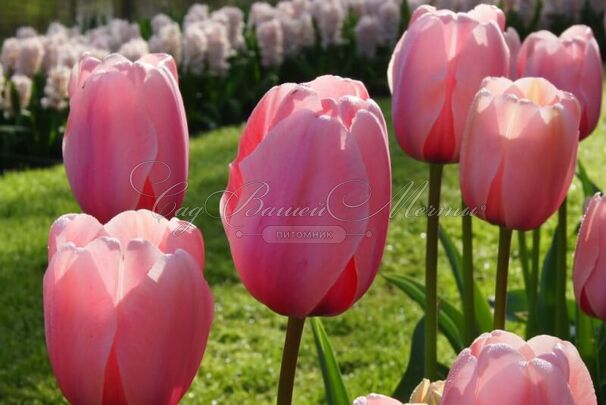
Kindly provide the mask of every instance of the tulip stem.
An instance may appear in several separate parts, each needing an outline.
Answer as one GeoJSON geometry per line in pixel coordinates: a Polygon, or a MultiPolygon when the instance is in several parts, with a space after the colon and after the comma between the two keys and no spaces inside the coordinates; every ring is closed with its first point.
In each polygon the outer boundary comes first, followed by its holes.
{"type": "Polygon", "coordinates": [[[527,287],[528,291],[528,319],[526,332],[527,338],[533,337],[536,333],[537,311],[537,301],[539,277],[540,253],[540,248],[541,228],[539,227],[532,231],[533,240],[532,245],[532,257],[530,270],[529,283],[527,287]]]}
{"type": "Polygon", "coordinates": [[[556,302],[555,335],[563,339],[568,339],[568,320],[566,296],[567,278],[567,206],[567,198],[565,198],[558,212],[558,229],[557,227],[558,243],[556,269],[556,292],[555,290],[556,302]]]}
{"type": "Polygon", "coordinates": [[[305,318],[298,318],[290,316],[288,320],[285,341],[283,351],[281,367],[278,390],[277,405],[290,405],[292,402],[292,398],[294,382],[301,338],[305,322],[305,318]]]}
{"type": "Polygon", "coordinates": [[[463,255],[462,260],[463,282],[463,299],[465,344],[470,346],[477,334],[476,329],[474,294],[473,242],[472,217],[468,212],[466,204],[463,201],[462,206],[463,210],[462,221],[462,235],[463,255]]]}
{"type": "Polygon", "coordinates": [[[425,284],[426,288],[425,345],[424,369],[426,377],[433,381],[437,378],[437,340],[438,320],[437,313],[438,309],[437,294],[437,264],[438,248],[439,226],[439,215],[440,199],[443,165],[430,163],[429,191],[427,214],[426,265],[425,284]]]}
{"type": "Polygon", "coordinates": [[[497,268],[497,275],[495,297],[494,322],[494,329],[504,329],[505,325],[507,297],[507,285],[509,261],[512,235],[512,230],[501,226],[499,233],[499,242],[497,268]]]}

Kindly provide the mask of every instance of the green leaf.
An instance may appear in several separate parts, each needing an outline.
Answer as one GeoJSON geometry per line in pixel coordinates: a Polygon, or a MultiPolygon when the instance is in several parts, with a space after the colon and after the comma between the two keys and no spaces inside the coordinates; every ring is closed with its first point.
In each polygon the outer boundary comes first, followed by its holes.
{"type": "MultiPolygon", "coordinates": [[[[418,322],[413,332],[410,352],[408,364],[406,369],[392,396],[394,398],[407,403],[413,390],[421,381],[424,377],[424,351],[425,319],[423,316],[418,322]]],[[[445,380],[448,374],[448,368],[442,364],[438,362],[438,378],[445,380]]]]}
{"type": "MultiPolygon", "coordinates": [[[[462,336],[463,326],[463,316],[460,311],[446,301],[439,299],[438,324],[439,328],[446,337],[456,353],[460,352],[464,347],[462,336]]],[[[419,282],[408,276],[388,275],[384,275],[385,279],[403,291],[414,301],[421,306],[425,310],[425,287],[419,282]]]]}
{"type": "Polygon", "coordinates": [[[508,291],[507,296],[507,315],[508,319],[514,320],[522,322],[526,322],[527,318],[528,307],[527,294],[525,289],[516,289],[508,291]]]}
{"type": "MultiPolygon", "coordinates": [[[[462,258],[460,253],[448,235],[445,229],[440,224],[439,237],[446,254],[462,301],[463,298],[462,265],[462,258]]],[[[482,292],[476,282],[474,282],[474,305],[476,322],[479,333],[488,332],[492,330],[493,318],[488,299],[482,292]]]]}
{"type": "Polygon", "coordinates": [[[536,330],[529,331],[529,336],[533,336],[539,334],[544,334],[555,335],[556,293],[556,268],[558,237],[557,228],[552,237],[552,242],[544,259],[541,274],[540,285],[538,299],[538,314],[540,314],[537,321],[536,330]]]}
{"type": "Polygon", "coordinates": [[[326,400],[329,405],[347,405],[351,404],[341,373],[341,372],[331,345],[320,319],[316,317],[311,317],[310,321],[321,368],[326,392],[326,400]]]}
{"type": "Polygon", "coordinates": [[[585,198],[593,197],[596,193],[601,192],[600,188],[590,179],[587,173],[585,168],[580,159],[578,161],[578,167],[577,176],[582,184],[583,191],[585,198]]]}
{"type": "Polygon", "coordinates": [[[599,400],[598,403],[603,403],[606,399],[606,325],[603,321],[599,329],[597,345],[597,353],[596,376],[594,379],[595,390],[599,400]]]}

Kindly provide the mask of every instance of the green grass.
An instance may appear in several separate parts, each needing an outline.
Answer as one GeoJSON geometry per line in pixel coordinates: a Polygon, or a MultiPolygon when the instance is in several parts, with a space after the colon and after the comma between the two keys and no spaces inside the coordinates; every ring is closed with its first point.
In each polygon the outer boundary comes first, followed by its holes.
{"type": "MultiPolygon", "coordinates": [[[[47,231],[54,219],[63,213],[80,211],[71,195],[62,166],[47,169],[8,173],[0,178],[0,403],[46,403],[62,401],[50,368],[45,350],[42,305],[42,278],[47,263],[46,254],[47,231]]],[[[208,202],[212,215],[200,214],[195,222],[204,232],[207,255],[205,274],[212,288],[216,304],[216,317],[202,366],[183,403],[270,403],[274,401],[285,325],[285,320],[251,298],[237,279],[218,214],[218,196],[208,202]]],[[[324,320],[352,398],[370,392],[392,393],[406,365],[412,330],[422,315],[421,308],[378,276],[372,287],[363,299],[343,316],[324,320]]],[[[208,196],[226,186],[227,163],[234,157],[241,127],[228,127],[194,139],[191,143],[190,184],[185,207],[203,207],[208,196]]],[[[406,217],[401,210],[392,220],[381,272],[407,274],[423,280],[425,218],[421,217],[406,217]]],[[[296,404],[323,403],[324,390],[310,328],[305,328],[294,395],[296,404]]],[[[493,295],[497,234],[495,227],[474,220],[476,277],[485,293],[493,295]]],[[[600,130],[582,144],[580,155],[592,178],[601,186],[606,185],[602,170],[606,151],[606,120],[602,119],[600,130]]],[[[405,157],[391,136],[394,193],[412,181],[423,182],[428,174],[426,165],[405,157]]],[[[456,208],[460,205],[457,166],[447,166],[442,200],[445,206],[456,208]]],[[[439,288],[441,296],[459,305],[456,289],[445,258],[441,251],[439,288]]],[[[582,191],[576,179],[572,189],[569,211],[570,229],[578,222],[581,213],[582,191]]],[[[509,288],[521,287],[522,279],[515,242],[509,288]]],[[[460,218],[444,218],[443,223],[455,241],[460,240],[460,218]]],[[[439,343],[439,359],[449,365],[455,355],[442,337],[439,343]]],[[[382,104],[389,123],[389,104],[385,100],[382,104]]],[[[555,226],[553,217],[545,227],[548,233],[555,226]]],[[[427,198],[423,195],[416,205],[422,206],[427,198]]],[[[549,237],[543,236],[544,252],[549,237]]],[[[520,330],[520,325],[512,324],[513,329],[520,330]]]]}

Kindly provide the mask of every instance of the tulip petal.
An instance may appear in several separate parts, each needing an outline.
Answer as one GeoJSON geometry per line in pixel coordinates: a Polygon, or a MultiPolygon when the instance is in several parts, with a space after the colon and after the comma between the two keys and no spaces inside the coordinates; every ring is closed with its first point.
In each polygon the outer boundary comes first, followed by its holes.
{"type": "Polygon", "coordinates": [[[101,404],[102,399],[105,370],[116,330],[116,320],[113,301],[101,274],[117,272],[121,255],[119,244],[114,240],[102,238],[96,240],[83,249],[72,245],[65,245],[54,254],[44,278],[44,301],[46,338],[49,356],[60,387],[68,400],[73,403],[101,404]],[[86,378],[82,378],[82,371],[86,369],[86,378]]]}
{"type": "Polygon", "coordinates": [[[489,344],[484,347],[478,358],[476,371],[478,384],[476,388],[476,401],[471,403],[482,405],[486,405],[493,404],[497,397],[502,404],[525,404],[530,388],[525,367],[525,359],[517,350],[506,344],[489,344]]]}
{"type": "Polygon", "coordinates": [[[119,240],[122,246],[126,247],[131,240],[136,239],[143,239],[148,241],[157,247],[161,246],[164,240],[168,227],[169,222],[163,216],[147,210],[142,210],[132,211],[133,210],[120,213],[110,220],[104,227],[107,233],[119,240]]]}
{"type": "MultiPolygon", "coordinates": [[[[276,112],[280,107],[285,98],[291,95],[292,92],[298,88],[297,84],[287,83],[286,84],[275,86],[264,95],[251,114],[248,120],[244,131],[241,137],[236,161],[240,161],[250,154],[257,146],[268,132],[273,122],[273,118],[276,112]]],[[[232,177],[230,174],[230,182],[232,177]]],[[[238,186],[233,187],[238,189],[238,186]]]]}
{"type": "Polygon", "coordinates": [[[74,66],[71,73],[70,80],[68,86],[68,92],[70,97],[73,97],[78,90],[82,88],[85,82],[95,69],[98,66],[102,63],[99,59],[85,53],[80,59],[74,66]]]}
{"type": "Polygon", "coordinates": [[[125,267],[135,275],[124,281],[124,294],[118,308],[118,331],[116,337],[116,354],[126,396],[129,403],[177,403],[187,390],[198,369],[206,344],[213,315],[213,304],[209,288],[203,278],[198,265],[185,251],[179,250],[173,255],[163,255],[147,241],[132,241],[125,255],[125,267]]]}
{"type": "Polygon", "coordinates": [[[174,218],[169,221],[167,230],[163,242],[160,246],[160,250],[165,253],[174,253],[179,249],[183,250],[190,254],[193,259],[197,262],[200,268],[204,268],[205,258],[205,249],[202,234],[199,229],[189,222],[174,218]]]}
{"type": "Polygon", "coordinates": [[[399,144],[413,158],[421,160],[426,159],[424,148],[425,142],[448,97],[447,90],[444,84],[450,63],[449,58],[449,48],[450,44],[446,42],[451,28],[438,17],[431,14],[427,14],[415,22],[406,33],[406,37],[394,66],[392,115],[399,144]],[[406,80],[410,77],[415,77],[414,83],[406,80]],[[419,107],[423,109],[423,114],[418,114],[419,107]]]}
{"type": "Polygon", "coordinates": [[[76,93],[70,101],[71,108],[63,144],[63,151],[66,173],[75,196],[84,211],[93,214],[102,222],[106,222],[118,212],[135,207],[140,197],[138,190],[143,190],[143,184],[132,184],[131,172],[142,163],[155,159],[157,155],[157,136],[145,109],[145,102],[140,98],[131,81],[122,73],[110,71],[102,75],[92,75],[86,82],[85,89],[76,93]],[[120,99],[116,99],[115,88],[120,88],[120,99]]]}
{"type": "Polygon", "coordinates": [[[568,361],[569,369],[568,385],[576,404],[580,404],[597,405],[597,399],[591,376],[587,367],[581,358],[575,346],[566,341],[562,341],[554,347],[554,351],[562,351],[565,355],[568,361]]]}
{"type": "Polygon", "coordinates": [[[458,356],[453,365],[448,375],[444,388],[441,405],[475,404],[475,394],[477,381],[476,376],[477,359],[469,349],[464,349],[458,356]]]}
{"type": "Polygon", "coordinates": [[[599,226],[606,217],[601,195],[596,194],[589,202],[583,219],[578,237],[574,256],[573,277],[575,295],[578,303],[585,312],[595,315],[595,311],[591,307],[587,307],[587,303],[585,291],[588,281],[596,267],[601,250],[601,226],[599,226]]]}
{"type": "Polygon", "coordinates": [[[545,222],[558,208],[564,199],[573,177],[576,164],[576,153],[578,145],[578,112],[563,108],[545,107],[541,109],[530,103],[520,103],[512,120],[508,127],[508,137],[503,178],[504,212],[505,224],[508,228],[526,230],[533,229],[545,222]],[[549,156],[549,159],[540,159],[539,156],[549,156]],[[529,210],[530,205],[533,209],[529,210]]]}
{"type": "Polygon", "coordinates": [[[71,242],[77,247],[83,247],[96,238],[100,236],[105,236],[106,234],[102,225],[98,222],[96,218],[86,214],[66,214],[58,218],[52,225],[49,232],[48,243],[48,258],[49,262],[60,247],[66,243],[71,242]]]}
{"type": "MultiPolygon", "coordinates": [[[[150,199],[147,207],[139,203],[138,208],[144,208],[151,209],[169,218],[173,216],[176,210],[181,206],[187,186],[188,166],[188,153],[189,137],[184,105],[182,100],[177,82],[168,69],[160,69],[137,62],[134,69],[144,70],[144,81],[139,87],[141,100],[165,100],[161,103],[153,102],[144,103],[158,138],[157,155],[154,161],[144,163],[149,165],[148,179],[155,198],[150,199]]],[[[163,64],[174,65],[174,59],[165,56],[163,64]]]]}
{"type": "Polygon", "coordinates": [[[377,118],[377,115],[365,110],[360,110],[355,117],[351,129],[351,134],[355,139],[362,154],[362,158],[368,174],[369,187],[371,187],[368,207],[370,215],[365,236],[362,240],[355,256],[355,261],[357,272],[357,287],[355,300],[359,299],[369,288],[378,270],[383,254],[386,239],[390,213],[391,189],[391,168],[390,159],[386,136],[385,124],[377,118]]]}
{"type": "Polygon", "coordinates": [[[528,373],[532,386],[530,393],[531,398],[527,398],[525,403],[532,404],[545,404],[572,405],[585,402],[576,402],[572,396],[566,379],[562,374],[559,368],[555,366],[551,363],[540,358],[536,358],[528,362],[528,373]]]}
{"type": "Polygon", "coordinates": [[[316,92],[320,98],[331,98],[336,100],[345,96],[354,96],[366,100],[370,98],[366,88],[363,83],[359,81],[332,75],[323,75],[307,83],[303,84],[303,86],[308,86],[316,92]]]}

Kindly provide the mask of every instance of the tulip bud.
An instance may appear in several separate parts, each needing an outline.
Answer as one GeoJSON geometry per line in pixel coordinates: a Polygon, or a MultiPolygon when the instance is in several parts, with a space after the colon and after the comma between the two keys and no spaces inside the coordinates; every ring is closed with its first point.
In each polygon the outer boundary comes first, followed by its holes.
{"type": "Polygon", "coordinates": [[[456,13],[445,10],[437,10],[429,6],[421,6],[413,13],[409,27],[396,46],[388,70],[388,81],[393,94],[392,113],[396,135],[400,145],[405,152],[417,160],[439,163],[458,162],[460,146],[468,111],[483,79],[488,76],[507,76],[509,72],[509,51],[502,32],[505,21],[504,14],[495,6],[479,5],[468,13],[456,13]]]}
{"type": "Polygon", "coordinates": [[[489,404],[496,405],[527,404],[554,404],[570,405],[581,404],[586,405],[598,404],[590,375],[575,346],[570,343],[551,336],[541,335],[526,341],[512,333],[497,330],[482,335],[475,340],[470,347],[465,349],[460,353],[452,366],[445,383],[441,405],[489,404]]]}
{"type": "Polygon", "coordinates": [[[603,255],[606,239],[602,233],[606,233],[606,208],[603,196],[597,194],[589,201],[579,234],[574,258],[573,277],[574,289],[577,303],[584,312],[592,316],[606,320],[606,297],[604,293],[604,287],[606,280],[606,263],[603,255]]]}
{"type": "Polygon", "coordinates": [[[559,90],[545,79],[537,78],[524,78],[513,82],[505,78],[487,78],[477,95],[470,110],[461,151],[460,182],[464,201],[474,214],[491,223],[501,225],[510,229],[527,230],[540,226],[558,209],[566,195],[574,174],[578,141],[578,125],[580,117],[580,106],[572,94],[559,90]]]}
{"type": "Polygon", "coordinates": [[[118,54],[112,54],[102,61],[90,56],[84,56],[73,69],[69,87],[70,98],[70,111],[63,143],[63,154],[66,173],[75,197],[82,209],[104,223],[122,211],[143,208],[152,210],[170,218],[181,205],[187,185],[188,163],[188,132],[184,108],[178,86],[177,70],[174,60],[167,54],[149,54],[133,63],[118,54]]]}
{"type": "Polygon", "coordinates": [[[528,36],[521,46],[517,61],[517,68],[519,76],[529,76],[544,77],[560,89],[573,93],[580,103],[582,108],[582,113],[580,123],[580,140],[584,139],[593,132],[599,122],[602,101],[603,75],[603,66],[599,47],[590,27],[582,25],[576,25],[569,28],[561,34],[559,38],[549,31],[539,31],[528,36]]]}
{"type": "Polygon", "coordinates": [[[421,403],[429,405],[440,405],[442,398],[443,391],[444,387],[444,381],[438,381],[432,382],[429,380],[424,378],[419,384],[413,391],[410,398],[409,403],[421,403]]]}
{"type": "Polygon", "coordinates": [[[386,126],[380,108],[369,96],[362,82],[331,76],[323,76],[305,84],[286,84],[274,87],[261,100],[250,117],[241,138],[238,154],[230,166],[229,182],[221,201],[222,218],[236,268],[244,285],[254,297],[278,313],[299,318],[314,315],[335,315],[343,312],[356,302],[370,286],[378,269],[385,244],[391,195],[391,175],[386,126]]]}
{"type": "Polygon", "coordinates": [[[58,384],[69,402],[78,404],[123,403],[139,404],[146,403],[176,404],[185,393],[196,374],[206,346],[213,315],[213,302],[210,290],[203,276],[204,248],[201,233],[192,224],[174,219],[170,221],[148,210],[123,212],[104,225],[85,213],[65,215],[56,220],[49,233],[49,265],[44,277],[44,314],[47,349],[58,384]]]}

